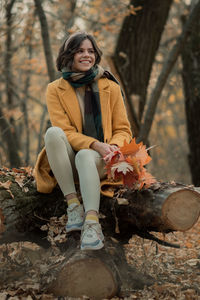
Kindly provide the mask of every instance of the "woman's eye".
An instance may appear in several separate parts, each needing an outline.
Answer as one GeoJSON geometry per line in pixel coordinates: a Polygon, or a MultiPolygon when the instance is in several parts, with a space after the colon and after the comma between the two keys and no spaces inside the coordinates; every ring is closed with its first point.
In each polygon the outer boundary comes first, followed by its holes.
{"type": "MultiPolygon", "coordinates": [[[[83,53],[84,53],[84,50],[82,49],[78,49],[76,53],[80,53],[78,54],[83,53]]],[[[89,49],[88,52],[89,53],[93,54],[94,53],[96,52],[92,49],[89,49]]]]}

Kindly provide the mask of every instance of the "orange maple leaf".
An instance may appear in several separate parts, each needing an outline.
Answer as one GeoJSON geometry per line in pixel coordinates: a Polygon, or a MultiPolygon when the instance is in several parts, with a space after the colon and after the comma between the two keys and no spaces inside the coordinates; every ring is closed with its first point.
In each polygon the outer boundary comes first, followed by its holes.
{"type": "Polygon", "coordinates": [[[138,183],[139,177],[139,175],[137,173],[133,172],[128,172],[126,175],[122,176],[123,184],[129,187],[130,188],[136,187],[134,186],[138,183]]]}
{"type": "Polygon", "coordinates": [[[123,155],[130,155],[130,154],[134,155],[140,148],[143,144],[141,141],[139,144],[136,144],[135,138],[133,138],[129,144],[125,141],[124,142],[124,146],[120,147],[120,151],[121,151],[123,155]]]}
{"type": "Polygon", "coordinates": [[[147,171],[144,167],[143,169],[142,176],[141,175],[144,184],[146,188],[150,187],[153,183],[156,183],[156,181],[155,177],[154,177],[148,172],[147,171]]]}
{"type": "Polygon", "coordinates": [[[139,160],[140,160],[142,165],[146,165],[147,164],[152,160],[150,156],[148,154],[146,148],[146,146],[142,145],[138,151],[136,152],[135,157],[139,160]]]}
{"type": "Polygon", "coordinates": [[[126,159],[127,162],[133,166],[134,170],[135,173],[139,175],[140,173],[140,163],[137,159],[136,157],[132,156],[128,156],[126,159]]]}
{"type": "Polygon", "coordinates": [[[148,153],[145,145],[141,142],[137,144],[134,138],[129,145],[125,140],[124,142],[124,146],[119,148],[120,149],[110,154],[104,158],[106,164],[105,168],[107,169],[107,174],[109,179],[118,180],[122,180],[123,184],[131,188],[139,190],[143,187],[148,188],[152,184],[156,182],[155,178],[149,173],[148,173],[144,167],[144,165],[148,164],[151,160],[151,158],[148,153]]]}

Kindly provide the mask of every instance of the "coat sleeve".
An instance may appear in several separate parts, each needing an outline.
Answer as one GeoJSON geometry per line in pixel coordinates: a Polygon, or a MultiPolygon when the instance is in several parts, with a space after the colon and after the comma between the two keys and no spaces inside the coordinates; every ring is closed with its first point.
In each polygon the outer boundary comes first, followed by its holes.
{"type": "Polygon", "coordinates": [[[111,96],[112,116],[112,137],[109,143],[110,144],[115,144],[119,146],[119,147],[123,146],[125,139],[128,143],[130,142],[132,138],[132,134],[130,124],[128,119],[126,110],[123,98],[122,97],[121,90],[119,85],[113,82],[111,84],[111,96]]]}
{"type": "Polygon", "coordinates": [[[49,114],[50,119],[52,126],[56,126],[62,129],[65,133],[67,137],[69,142],[75,151],[78,151],[82,149],[89,149],[91,144],[95,141],[97,141],[96,139],[85,135],[80,132],[79,133],[77,129],[71,122],[69,117],[63,107],[61,103],[55,87],[51,84],[49,84],[47,88],[46,97],[47,106],[49,114]]]}

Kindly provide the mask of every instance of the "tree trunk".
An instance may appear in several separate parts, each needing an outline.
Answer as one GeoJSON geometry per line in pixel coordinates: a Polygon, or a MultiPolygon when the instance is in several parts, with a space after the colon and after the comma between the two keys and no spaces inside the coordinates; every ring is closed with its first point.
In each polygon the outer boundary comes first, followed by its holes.
{"type": "Polygon", "coordinates": [[[109,228],[109,234],[111,235],[118,236],[119,240],[126,242],[131,238],[134,233],[144,236],[147,233],[151,231],[166,233],[173,231],[185,231],[191,228],[198,220],[200,212],[200,189],[179,184],[161,183],[155,185],[148,189],[140,191],[133,191],[129,190],[125,191],[120,189],[116,192],[116,196],[112,199],[107,199],[106,201],[102,201],[101,206],[101,210],[107,218],[103,219],[102,222],[105,228],[109,228]],[[118,233],[117,235],[114,235],[114,231],[118,233]]]}
{"type": "Polygon", "coordinates": [[[49,78],[50,82],[55,80],[56,79],[55,72],[53,57],[51,47],[50,38],[49,33],[47,20],[41,2],[41,0],[34,0],[37,14],[38,14],[39,19],[41,28],[41,32],[43,41],[43,45],[46,62],[49,78]]]}
{"type": "Polygon", "coordinates": [[[29,240],[49,249],[44,249],[40,247],[38,251],[23,249],[24,253],[19,254],[18,259],[23,259],[23,264],[15,264],[9,259],[9,265],[4,263],[0,271],[0,287],[21,278],[23,282],[30,281],[29,268],[37,272],[41,291],[53,293],[56,297],[63,296],[80,297],[84,295],[94,299],[112,298],[117,295],[122,296],[134,289],[140,289],[147,285],[153,284],[152,278],[139,272],[127,263],[124,251],[123,244],[136,233],[143,236],[151,230],[165,232],[177,230],[185,231],[192,227],[197,221],[200,211],[200,189],[178,184],[158,183],[150,189],[135,192],[118,187],[113,198],[102,197],[100,211],[105,217],[101,221],[105,238],[105,247],[97,251],[80,251],[80,233],[76,232],[68,234],[66,242],[56,246],[61,250],[59,256],[52,253],[55,249],[42,239],[41,225],[46,224],[50,217],[63,215],[67,210],[60,189],[56,189],[50,194],[41,194],[36,191],[33,177],[25,169],[15,170],[1,169],[0,171],[0,230],[1,236],[0,243],[9,243],[15,241],[29,240]]]}
{"type": "Polygon", "coordinates": [[[115,240],[107,239],[105,243],[105,247],[103,249],[96,251],[83,251],[79,250],[79,243],[80,235],[76,235],[78,239],[75,243],[75,239],[72,235],[65,246],[66,249],[64,262],[59,267],[56,271],[55,279],[48,287],[48,291],[57,296],[63,296],[80,297],[81,295],[85,295],[93,299],[106,299],[111,298],[117,295],[124,296],[129,291],[135,289],[142,289],[145,285],[147,286],[153,284],[152,278],[139,272],[132,266],[128,265],[122,245],[115,240]]]}
{"type": "Polygon", "coordinates": [[[142,9],[138,11],[136,15],[131,14],[125,18],[118,40],[114,56],[114,61],[126,93],[129,97],[134,94],[139,96],[139,120],[141,120],[146,100],[147,87],[148,85],[153,62],[156,54],[168,15],[172,0],[161,1],[159,0],[131,0],[130,4],[136,7],[142,6],[142,9]]]}
{"type": "MultiPolygon", "coordinates": [[[[56,298],[69,296],[75,298],[86,296],[90,299],[107,299],[116,296],[127,296],[132,290],[141,289],[154,283],[154,280],[149,276],[137,271],[133,266],[128,265],[122,245],[112,240],[106,241],[105,248],[97,251],[83,251],[79,250],[79,246],[80,234],[74,232],[69,235],[66,243],[58,248],[50,248],[46,249],[34,244],[24,242],[21,246],[17,245],[11,244],[12,250],[16,247],[15,255],[17,254],[16,259],[4,259],[0,269],[0,289],[14,285],[16,281],[21,283],[26,286],[33,282],[41,292],[53,294],[56,298]],[[30,279],[30,273],[37,275],[30,279]]],[[[4,248],[4,258],[9,257],[9,246],[4,248]]]]}
{"type": "MultiPolygon", "coordinates": [[[[1,132],[2,140],[3,138],[6,142],[6,147],[8,159],[10,166],[14,167],[18,167],[21,165],[21,161],[17,151],[16,148],[16,146],[15,139],[11,130],[11,128],[10,124],[6,118],[5,117],[1,108],[0,106],[0,123],[1,132]]],[[[0,104],[1,106],[1,93],[0,95],[0,104]]]]}
{"type": "Polygon", "coordinates": [[[188,142],[190,151],[189,156],[189,162],[192,178],[192,182],[196,185],[200,185],[200,163],[199,159],[200,155],[200,141],[199,137],[200,129],[200,76],[199,77],[200,71],[200,19],[198,18],[195,24],[190,32],[187,42],[182,49],[181,53],[183,66],[182,76],[185,96],[185,102],[186,120],[187,126],[188,142]]]}
{"type": "MultiPolygon", "coordinates": [[[[13,109],[15,105],[14,101],[13,86],[13,79],[11,63],[12,58],[13,54],[12,44],[13,16],[12,11],[15,1],[16,0],[12,0],[7,2],[5,6],[6,14],[6,49],[4,66],[6,93],[8,109],[11,110],[13,109]]],[[[5,118],[1,106],[0,117],[1,120],[0,123],[2,137],[5,141],[6,145],[8,159],[10,167],[19,167],[21,164],[21,160],[18,152],[19,148],[17,129],[14,118],[12,116],[7,119],[5,118]]],[[[0,98],[0,103],[2,107],[2,102],[0,98]]]]}
{"type": "MultiPolygon", "coordinates": [[[[41,0],[34,0],[37,14],[40,22],[41,32],[44,52],[46,63],[49,79],[50,83],[56,79],[56,72],[55,70],[53,57],[50,39],[48,24],[46,16],[42,5],[41,0]]],[[[38,141],[38,144],[37,155],[41,150],[42,133],[44,128],[44,123],[47,112],[47,108],[48,107],[44,106],[42,116],[41,115],[40,129],[38,141]]]]}
{"type": "MultiPolygon", "coordinates": [[[[21,106],[24,118],[24,126],[25,136],[24,141],[25,139],[24,146],[25,150],[24,153],[24,161],[26,166],[28,166],[30,162],[30,134],[29,117],[28,106],[29,94],[29,90],[31,83],[31,71],[32,70],[29,69],[25,70],[25,76],[22,101],[21,106]]],[[[33,32],[35,21],[35,13],[32,20],[30,20],[30,23],[26,31],[26,35],[27,41],[26,47],[28,54],[28,59],[31,60],[33,55],[33,47],[32,42],[33,32]]]]}
{"type": "MultiPolygon", "coordinates": [[[[179,231],[184,231],[189,229],[197,222],[200,211],[200,196],[199,189],[189,186],[179,184],[159,183],[146,190],[138,191],[133,191],[118,187],[114,198],[110,198],[102,197],[100,210],[107,217],[102,220],[103,229],[106,235],[112,235],[123,241],[126,235],[129,239],[136,231],[158,231],[162,232],[179,231]]],[[[9,171],[0,171],[0,204],[2,219],[3,221],[1,231],[4,231],[0,242],[9,242],[10,238],[13,240],[22,234],[39,229],[42,224],[48,219],[54,215],[58,216],[64,214],[66,210],[66,206],[63,200],[63,196],[60,189],[56,189],[50,194],[42,194],[37,192],[33,183],[33,178],[25,174],[25,170],[9,171]],[[1,183],[6,181],[6,191],[5,184],[1,183]]]]}
{"type": "MultiPolygon", "coordinates": [[[[147,141],[148,137],[152,124],[157,104],[167,79],[177,59],[181,52],[181,51],[185,44],[188,36],[189,36],[190,32],[195,25],[198,19],[199,19],[200,11],[200,0],[194,7],[190,14],[189,15],[186,23],[181,34],[177,40],[176,44],[174,45],[167,58],[163,66],[163,68],[159,76],[155,87],[151,95],[145,115],[144,122],[141,127],[141,129],[139,135],[139,140],[141,141],[142,140],[145,144],[147,141]]],[[[199,132],[198,131],[197,136],[199,136],[199,132]]]]}

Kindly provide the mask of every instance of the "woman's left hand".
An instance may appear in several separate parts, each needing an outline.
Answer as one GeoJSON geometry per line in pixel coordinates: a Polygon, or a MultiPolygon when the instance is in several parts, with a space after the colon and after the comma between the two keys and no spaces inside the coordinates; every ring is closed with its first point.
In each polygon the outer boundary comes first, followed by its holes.
{"type": "Polygon", "coordinates": [[[93,144],[92,142],[91,149],[92,149],[96,151],[103,157],[109,154],[110,153],[115,151],[118,150],[118,146],[116,145],[111,145],[106,143],[100,142],[94,142],[93,144]]]}

